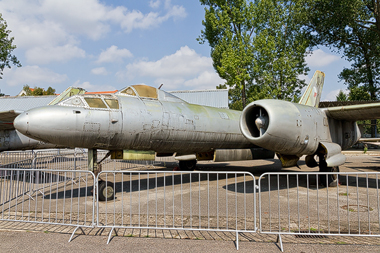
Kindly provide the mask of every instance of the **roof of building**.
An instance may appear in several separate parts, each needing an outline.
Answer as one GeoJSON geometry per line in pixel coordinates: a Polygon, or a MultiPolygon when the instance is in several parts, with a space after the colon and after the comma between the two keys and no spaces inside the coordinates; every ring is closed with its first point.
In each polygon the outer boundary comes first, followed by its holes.
{"type": "Polygon", "coordinates": [[[10,97],[1,97],[0,100],[0,111],[9,111],[7,110],[24,111],[29,110],[29,109],[41,106],[45,106],[51,102],[56,96],[54,95],[50,95],[52,96],[32,96],[10,97]]]}
{"type": "Polygon", "coordinates": [[[228,93],[228,89],[216,89],[212,90],[198,90],[176,91],[172,91],[168,92],[176,96],[189,103],[215,107],[220,108],[228,108],[229,106],[228,93]]]}
{"type": "Polygon", "coordinates": [[[117,92],[119,90],[116,90],[112,91],[106,91],[92,92],[87,92],[84,94],[113,94],[117,92]]]}
{"type": "Polygon", "coordinates": [[[321,101],[319,104],[319,108],[335,107],[338,106],[357,105],[360,104],[379,103],[379,101],[321,101]]]}

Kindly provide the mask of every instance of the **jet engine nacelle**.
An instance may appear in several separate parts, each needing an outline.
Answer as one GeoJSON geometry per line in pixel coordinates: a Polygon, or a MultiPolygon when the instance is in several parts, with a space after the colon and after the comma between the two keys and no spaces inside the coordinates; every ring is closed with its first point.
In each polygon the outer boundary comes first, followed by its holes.
{"type": "Polygon", "coordinates": [[[329,140],[327,118],[324,112],[320,109],[309,106],[278,100],[259,100],[248,105],[243,111],[240,121],[240,127],[244,136],[255,145],[271,150],[284,155],[310,155],[315,153],[321,140],[329,140]]]}

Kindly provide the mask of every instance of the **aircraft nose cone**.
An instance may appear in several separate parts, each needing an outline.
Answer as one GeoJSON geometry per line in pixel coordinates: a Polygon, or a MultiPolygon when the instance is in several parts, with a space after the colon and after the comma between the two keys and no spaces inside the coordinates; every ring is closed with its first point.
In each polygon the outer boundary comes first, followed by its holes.
{"type": "Polygon", "coordinates": [[[20,132],[25,135],[27,134],[29,125],[28,118],[28,114],[29,113],[25,112],[19,115],[15,118],[13,123],[15,128],[20,132]]]}

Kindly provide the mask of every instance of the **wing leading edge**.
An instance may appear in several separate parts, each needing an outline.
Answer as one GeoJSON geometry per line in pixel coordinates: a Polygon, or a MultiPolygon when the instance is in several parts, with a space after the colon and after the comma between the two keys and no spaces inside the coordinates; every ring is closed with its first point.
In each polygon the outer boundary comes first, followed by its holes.
{"type": "Polygon", "coordinates": [[[323,110],[326,112],[327,116],[338,120],[354,121],[363,120],[367,120],[376,119],[380,118],[380,103],[372,103],[370,104],[365,104],[355,105],[343,106],[324,108],[323,110]]]}

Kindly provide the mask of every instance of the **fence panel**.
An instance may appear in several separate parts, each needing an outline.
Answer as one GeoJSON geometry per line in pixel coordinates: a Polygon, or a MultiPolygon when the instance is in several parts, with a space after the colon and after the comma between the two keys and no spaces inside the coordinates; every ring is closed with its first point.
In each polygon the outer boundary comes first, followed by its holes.
{"type": "MultiPolygon", "coordinates": [[[[239,232],[256,232],[255,199],[255,179],[252,174],[244,172],[200,172],[146,171],[103,171],[97,177],[107,185],[114,186],[116,193],[114,199],[97,202],[97,227],[111,227],[111,235],[113,228],[171,229],[180,230],[234,231],[239,232]]],[[[102,191],[106,189],[98,187],[97,192],[102,191]]]]}
{"type": "Polygon", "coordinates": [[[92,191],[95,184],[95,178],[94,174],[88,171],[52,170],[15,169],[3,168],[0,171],[0,220],[7,221],[42,223],[61,225],[66,225],[80,227],[94,227],[95,204],[95,197],[92,191]]]}
{"type": "Polygon", "coordinates": [[[265,173],[259,179],[259,199],[260,233],[279,234],[296,234],[354,236],[380,236],[379,173],[265,173]],[[323,187],[320,180],[326,180],[326,174],[337,176],[340,183],[337,187],[323,187]]]}

